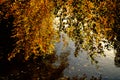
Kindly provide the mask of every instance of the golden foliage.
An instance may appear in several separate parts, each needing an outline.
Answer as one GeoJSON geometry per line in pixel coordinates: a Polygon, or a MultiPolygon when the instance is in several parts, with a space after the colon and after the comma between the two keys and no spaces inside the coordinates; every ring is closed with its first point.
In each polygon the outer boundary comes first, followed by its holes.
{"type": "MultiPolygon", "coordinates": [[[[94,53],[93,49],[94,50],[96,51],[94,52],[100,52],[99,48],[98,50],[101,40],[106,39],[109,41],[109,40],[113,40],[115,37],[114,33],[113,28],[115,28],[114,23],[115,25],[115,16],[116,2],[112,0],[106,0],[102,1],[94,0],[67,0],[66,5],[64,6],[69,6],[69,8],[66,8],[68,12],[70,7],[71,11],[69,13],[70,17],[68,18],[70,19],[72,24],[70,25],[69,26],[66,30],[69,35],[75,42],[78,47],[79,47],[79,44],[83,48],[89,51],[90,50],[92,50],[93,55],[94,53]],[[97,48],[95,49],[92,48],[97,48]]],[[[67,13],[66,15],[68,15],[67,13]]]]}
{"type": "Polygon", "coordinates": [[[47,54],[51,54],[53,52],[54,48],[54,42],[55,42],[54,38],[55,32],[53,28],[53,16],[52,11],[54,7],[53,4],[54,3],[50,0],[30,0],[29,2],[25,3],[21,3],[20,1],[16,1],[12,4],[11,9],[11,11],[15,13],[13,13],[15,18],[14,25],[14,33],[13,37],[14,37],[19,40],[16,42],[16,46],[12,53],[10,54],[9,55],[9,60],[14,57],[15,57],[15,54],[20,53],[25,55],[25,60],[28,60],[29,57],[34,54],[36,56],[34,57],[39,56],[47,54]]]}
{"type": "Polygon", "coordinates": [[[0,4],[2,4],[3,3],[7,1],[5,0],[0,0],[0,4]]]}

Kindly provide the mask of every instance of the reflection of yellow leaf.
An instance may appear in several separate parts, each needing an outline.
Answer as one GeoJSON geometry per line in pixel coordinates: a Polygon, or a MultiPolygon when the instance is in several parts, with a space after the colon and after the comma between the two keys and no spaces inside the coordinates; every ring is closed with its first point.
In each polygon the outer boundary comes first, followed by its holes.
{"type": "Polygon", "coordinates": [[[87,67],[88,65],[88,63],[84,64],[84,67],[87,67]]]}
{"type": "Polygon", "coordinates": [[[98,34],[100,34],[101,28],[100,27],[100,23],[96,22],[96,30],[98,34]]]}
{"type": "Polygon", "coordinates": [[[113,29],[109,28],[105,28],[105,31],[111,31],[113,29]]]}
{"type": "Polygon", "coordinates": [[[71,70],[74,70],[76,68],[73,66],[72,65],[71,70]]]}
{"type": "Polygon", "coordinates": [[[28,60],[29,56],[27,55],[25,58],[25,60],[28,60]]]}
{"type": "Polygon", "coordinates": [[[100,17],[100,19],[102,23],[102,24],[106,26],[107,25],[107,21],[108,21],[107,17],[100,17]]]}
{"type": "Polygon", "coordinates": [[[88,5],[90,8],[94,8],[94,4],[92,2],[88,1],[88,5]]]}
{"type": "Polygon", "coordinates": [[[94,16],[92,14],[88,14],[87,18],[88,16],[88,19],[90,19],[94,16]]]}

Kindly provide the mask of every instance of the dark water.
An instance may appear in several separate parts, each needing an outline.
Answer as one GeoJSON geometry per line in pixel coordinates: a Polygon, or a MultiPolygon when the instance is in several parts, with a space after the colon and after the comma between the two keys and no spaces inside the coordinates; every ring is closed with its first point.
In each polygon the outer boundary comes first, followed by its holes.
{"type": "Polygon", "coordinates": [[[120,66],[119,68],[120,62],[115,58],[119,58],[119,55],[116,55],[116,51],[112,46],[109,50],[105,49],[104,48],[104,52],[106,56],[102,56],[101,54],[97,54],[95,57],[95,58],[98,62],[99,63],[94,63],[91,59],[88,52],[81,48],[79,52],[77,57],[75,57],[74,53],[76,48],[75,46],[75,42],[70,39],[67,35],[67,34],[61,32],[60,35],[60,40],[57,44],[56,42],[55,49],[56,51],[54,55],[46,57],[45,59],[43,58],[38,58],[37,60],[33,61],[32,60],[25,62],[21,63],[21,61],[14,59],[11,61],[1,61],[0,64],[0,80],[71,80],[86,80],[84,79],[91,80],[101,80],[101,79],[91,79],[93,76],[97,78],[102,77],[102,79],[103,80],[120,80],[120,66]]]}
{"type": "MultiPolygon", "coordinates": [[[[62,36],[59,43],[56,44],[56,48],[57,54],[58,56],[62,55],[60,54],[67,55],[67,60],[64,62],[68,62],[69,65],[65,68],[63,72],[64,74],[64,76],[72,77],[71,78],[75,76],[80,77],[84,74],[83,73],[87,75],[89,79],[91,76],[95,76],[97,77],[102,76],[102,79],[105,80],[120,80],[120,67],[117,67],[115,64],[115,56],[116,50],[113,50],[115,49],[111,47],[111,49],[110,50],[104,49],[104,52],[106,56],[102,56],[99,54],[95,56],[97,57],[95,57],[98,62],[97,64],[92,63],[94,64],[92,64],[90,59],[88,55],[89,55],[88,52],[83,49],[80,50],[77,57],[74,56],[75,46],[74,41],[71,40],[66,34],[62,33],[61,32],[61,36],[62,36]],[[65,37],[68,42],[68,44],[65,48],[64,46],[63,37],[65,37]]],[[[54,65],[58,66],[60,64],[60,60],[62,59],[58,59],[54,65]]]]}

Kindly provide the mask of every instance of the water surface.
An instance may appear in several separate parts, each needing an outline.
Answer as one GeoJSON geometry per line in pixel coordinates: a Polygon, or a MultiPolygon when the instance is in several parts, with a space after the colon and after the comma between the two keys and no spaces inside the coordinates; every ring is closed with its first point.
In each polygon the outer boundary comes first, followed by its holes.
{"type": "MultiPolygon", "coordinates": [[[[61,35],[60,42],[56,44],[56,50],[57,56],[64,55],[68,54],[66,62],[68,62],[69,65],[68,65],[64,71],[63,70],[64,76],[72,77],[71,78],[75,76],[80,77],[84,74],[86,74],[88,77],[89,79],[91,76],[95,76],[97,77],[102,76],[103,80],[120,80],[120,68],[115,66],[115,62],[114,60],[116,51],[112,46],[110,50],[104,49],[104,52],[105,56],[99,55],[101,54],[96,55],[95,59],[99,62],[96,64],[91,62],[91,59],[89,57],[89,53],[83,49],[81,47],[81,50],[79,52],[77,57],[74,56],[75,49],[75,45],[74,41],[73,41],[64,33],[60,33],[60,34],[61,35]],[[64,37],[68,42],[66,47],[63,45],[65,44],[63,40],[64,37]]],[[[60,64],[60,59],[58,59],[55,64],[56,66],[60,64]]]]}

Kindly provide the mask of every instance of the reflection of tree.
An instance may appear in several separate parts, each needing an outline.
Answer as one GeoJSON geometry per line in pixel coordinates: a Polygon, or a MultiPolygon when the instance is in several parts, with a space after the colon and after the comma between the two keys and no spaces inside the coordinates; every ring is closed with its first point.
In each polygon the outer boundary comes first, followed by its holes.
{"type": "MultiPolygon", "coordinates": [[[[70,53],[68,52],[70,51],[63,53],[62,52],[60,56],[54,55],[56,54],[52,55],[47,55],[45,58],[41,57],[38,58],[33,61],[33,59],[32,59],[20,64],[16,62],[15,64],[14,60],[10,60],[12,61],[7,65],[10,67],[5,66],[3,70],[1,70],[0,75],[0,79],[3,80],[14,80],[12,79],[16,80],[83,80],[87,79],[87,75],[85,74],[81,75],[81,77],[77,77],[77,75],[73,77],[70,79],[70,76],[64,76],[63,72],[65,68],[69,65],[68,63],[68,59],[67,59],[70,53]],[[55,61],[58,61],[56,60],[60,60],[60,64],[58,65],[52,64],[55,63],[55,61]],[[59,59],[58,58],[59,56],[59,59]]],[[[101,76],[99,77],[95,77],[93,76],[89,79],[94,80],[101,80],[101,76]]]]}
{"type": "Polygon", "coordinates": [[[92,60],[96,62],[94,58],[97,54],[101,54],[104,55],[104,47],[106,48],[110,46],[111,46],[112,43],[108,41],[110,41],[114,40],[115,36],[114,34],[115,34],[113,30],[111,30],[115,27],[113,26],[115,22],[115,15],[116,1],[108,0],[100,1],[92,0],[73,0],[59,1],[55,0],[57,1],[55,2],[57,7],[54,8],[56,9],[55,12],[56,14],[54,15],[58,15],[57,12],[58,14],[60,10],[62,10],[64,11],[60,13],[65,15],[60,19],[60,21],[62,26],[60,26],[62,30],[68,34],[69,34],[70,38],[75,42],[76,49],[75,50],[75,56],[77,56],[79,51],[80,51],[80,48],[82,48],[90,53],[90,55],[89,55],[91,59],[92,60]],[[63,25],[63,22],[66,17],[68,19],[66,24],[69,25],[69,26],[65,28],[63,25]],[[104,46],[103,47],[102,43],[106,43],[107,42],[102,39],[106,39],[108,40],[106,45],[104,46]],[[57,3],[61,3],[60,5],[57,3]],[[57,8],[58,7],[60,8],[57,8]]]}
{"type": "Polygon", "coordinates": [[[115,54],[115,60],[114,58],[115,64],[118,68],[119,66],[120,68],[120,52],[116,51],[118,52],[115,54]]]}
{"type": "Polygon", "coordinates": [[[57,57],[56,58],[55,54],[53,55],[47,55],[44,59],[43,57],[39,57],[39,58],[34,60],[33,62],[33,60],[29,60],[23,63],[19,64],[20,63],[15,63],[13,59],[8,66],[10,67],[4,67],[6,68],[2,70],[3,72],[0,72],[0,76],[1,74],[0,78],[1,80],[1,77],[6,80],[8,78],[10,80],[14,79],[17,80],[55,80],[64,75],[62,74],[64,69],[66,68],[68,64],[67,63],[67,56],[69,55],[63,55],[62,53],[61,57],[61,61],[60,65],[56,67],[56,66],[52,64],[56,61],[57,57]],[[9,72],[8,73],[4,73],[4,70],[5,72],[9,72]],[[4,75],[1,75],[2,74],[4,75]]]}
{"type": "Polygon", "coordinates": [[[4,3],[0,4],[0,61],[2,58],[7,59],[8,52],[9,54],[11,52],[13,48],[13,45],[14,41],[12,37],[11,39],[12,34],[13,24],[14,19],[13,15],[9,12],[10,6],[11,3],[10,2],[4,3]]]}
{"type": "Polygon", "coordinates": [[[116,50],[115,57],[114,61],[115,59],[115,65],[118,67],[120,67],[120,41],[118,40],[119,41],[115,41],[114,43],[114,47],[116,50]]]}
{"type": "Polygon", "coordinates": [[[114,48],[116,51],[115,56],[115,60],[114,58],[115,62],[115,65],[118,67],[120,67],[120,36],[117,36],[117,38],[114,42],[114,48]]]}
{"type": "Polygon", "coordinates": [[[78,40],[77,42],[76,40],[75,45],[76,49],[75,47],[75,53],[74,54],[76,58],[80,50],[81,46],[81,45],[78,40]]]}
{"type": "Polygon", "coordinates": [[[116,40],[114,42],[114,48],[116,49],[115,60],[114,58],[115,62],[115,65],[118,67],[120,67],[120,9],[119,5],[120,7],[120,2],[118,1],[116,1],[116,13],[115,26],[113,29],[113,30],[116,34],[116,40]]]}

